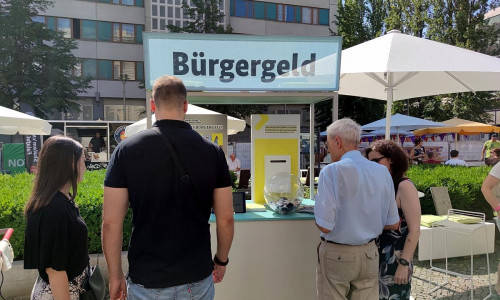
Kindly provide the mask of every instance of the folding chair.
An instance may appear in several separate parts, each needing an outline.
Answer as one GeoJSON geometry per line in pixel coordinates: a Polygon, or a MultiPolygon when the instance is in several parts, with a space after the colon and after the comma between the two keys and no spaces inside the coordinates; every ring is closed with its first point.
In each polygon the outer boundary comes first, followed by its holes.
{"type": "Polygon", "coordinates": [[[436,212],[437,215],[447,215],[449,210],[452,209],[451,201],[449,195],[448,188],[446,187],[431,187],[430,189],[436,212]]]}

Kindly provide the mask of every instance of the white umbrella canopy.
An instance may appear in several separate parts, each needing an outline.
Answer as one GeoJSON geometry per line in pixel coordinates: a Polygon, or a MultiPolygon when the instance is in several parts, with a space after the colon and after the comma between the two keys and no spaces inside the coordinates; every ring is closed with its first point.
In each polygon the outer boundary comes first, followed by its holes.
{"type": "MultiPolygon", "coordinates": [[[[246,126],[246,122],[245,121],[231,116],[227,116],[227,120],[228,126],[227,134],[230,135],[244,130],[246,126]]],[[[129,137],[139,132],[147,129],[147,118],[138,121],[126,127],[125,132],[125,136],[129,137]]],[[[220,114],[220,113],[197,106],[196,105],[188,104],[188,109],[186,114],[187,116],[191,115],[202,114],[220,114]]],[[[152,116],[152,122],[156,121],[154,113],[152,116]]]]}
{"type": "Polygon", "coordinates": [[[7,135],[13,135],[18,133],[22,135],[50,135],[52,126],[49,122],[21,112],[4,107],[0,106],[0,134],[7,135]]]}
{"type": "Polygon", "coordinates": [[[341,62],[341,70],[339,94],[378,99],[387,101],[388,123],[385,128],[388,134],[392,117],[390,115],[393,101],[433,95],[462,92],[493,91],[500,90],[500,59],[465,49],[425,39],[402,34],[398,31],[390,31],[388,34],[342,51],[341,62]]]}

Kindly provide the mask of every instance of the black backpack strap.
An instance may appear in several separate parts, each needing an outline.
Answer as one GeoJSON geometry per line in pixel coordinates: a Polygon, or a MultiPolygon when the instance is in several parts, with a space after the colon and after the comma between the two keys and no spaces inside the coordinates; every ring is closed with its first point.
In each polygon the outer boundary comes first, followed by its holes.
{"type": "Polygon", "coordinates": [[[160,137],[161,137],[168,150],[172,157],[178,172],[181,176],[181,182],[186,186],[192,186],[192,190],[194,190],[196,195],[195,197],[198,199],[198,203],[197,207],[202,216],[204,216],[206,207],[203,203],[197,187],[196,185],[191,185],[191,181],[189,176],[182,165],[178,156],[170,140],[166,134],[162,134],[160,129],[157,127],[152,127],[151,130],[155,133],[160,137]]]}
{"type": "Polygon", "coordinates": [[[181,176],[181,182],[186,185],[190,185],[190,178],[183,167],[178,157],[176,152],[173,147],[169,139],[166,135],[161,133],[160,129],[157,127],[151,127],[152,131],[162,138],[163,141],[171,155],[178,171],[181,176]]]}

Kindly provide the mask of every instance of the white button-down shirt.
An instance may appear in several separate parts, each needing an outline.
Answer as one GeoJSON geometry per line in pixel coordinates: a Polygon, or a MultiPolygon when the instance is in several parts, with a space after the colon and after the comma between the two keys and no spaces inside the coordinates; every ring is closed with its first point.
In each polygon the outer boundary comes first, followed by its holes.
{"type": "Polygon", "coordinates": [[[322,169],[320,174],[314,210],[316,224],[331,231],[327,234],[320,233],[325,239],[339,243],[353,245],[362,245],[381,234],[385,225],[391,225],[399,222],[399,216],[395,198],[393,181],[386,167],[377,163],[370,161],[363,157],[359,151],[349,151],[343,155],[340,161],[327,165],[322,169]]]}

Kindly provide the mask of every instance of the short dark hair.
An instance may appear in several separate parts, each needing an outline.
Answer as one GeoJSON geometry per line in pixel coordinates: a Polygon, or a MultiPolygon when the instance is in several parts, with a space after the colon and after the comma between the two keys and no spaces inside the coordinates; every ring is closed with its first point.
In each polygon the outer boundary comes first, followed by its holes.
{"type": "Polygon", "coordinates": [[[428,159],[432,159],[435,155],[436,154],[432,151],[428,151],[427,154],[428,159]]]}
{"type": "Polygon", "coordinates": [[[500,157],[500,148],[496,148],[492,150],[496,155],[498,157],[500,157]]]}
{"type": "Polygon", "coordinates": [[[421,143],[423,141],[422,138],[418,137],[416,137],[414,141],[414,144],[417,145],[421,143]]]}
{"type": "Polygon", "coordinates": [[[182,108],[187,98],[187,91],[181,79],[174,76],[162,76],[156,80],[153,86],[152,91],[152,96],[156,106],[159,107],[174,110],[182,108]]]}
{"type": "Polygon", "coordinates": [[[373,151],[377,151],[385,157],[390,158],[391,162],[390,167],[390,172],[394,182],[396,182],[402,179],[409,166],[409,162],[408,157],[406,153],[398,144],[391,140],[378,140],[371,144],[369,148],[367,148],[365,154],[368,158],[369,153],[373,151]]]}
{"type": "Polygon", "coordinates": [[[459,153],[459,151],[455,150],[451,150],[450,152],[450,156],[453,157],[458,157],[459,153]]]}

